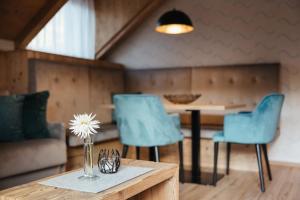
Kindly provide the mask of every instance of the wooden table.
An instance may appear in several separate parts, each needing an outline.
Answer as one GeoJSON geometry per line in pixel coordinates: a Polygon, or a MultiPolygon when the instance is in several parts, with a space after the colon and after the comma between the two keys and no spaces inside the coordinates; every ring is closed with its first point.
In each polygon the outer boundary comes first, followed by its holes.
{"type": "MultiPolygon", "coordinates": [[[[187,112],[185,111],[191,112],[191,124],[192,124],[191,128],[192,138],[192,163],[191,180],[187,180],[185,181],[194,183],[203,184],[211,184],[211,182],[202,182],[201,177],[201,152],[200,154],[201,145],[200,141],[201,135],[201,125],[200,123],[201,111],[221,111],[232,110],[245,107],[247,105],[243,104],[216,105],[208,104],[210,105],[188,104],[187,105],[181,104],[164,104],[164,106],[167,111],[176,112],[187,112]]],[[[108,109],[114,109],[114,105],[112,104],[104,104],[106,105],[101,105],[101,108],[108,109]]]]}
{"type": "Polygon", "coordinates": [[[201,125],[200,121],[201,117],[201,111],[223,111],[235,109],[245,107],[245,105],[243,104],[218,105],[185,105],[171,104],[168,104],[164,105],[166,110],[171,111],[177,111],[181,112],[183,111],[187,111],[191,112],[191,120],[192,150],[191,149],[192,155],[192,163],[191,180],[186,180],[186,181],[194,183],[203,184],[212,184],[211,181],[204,182],[201,178],[201,151],[200,153],[201,145],[200,141],[201,135],[201,125]]]}
{"type": "Polygon", "coordinates": [[[37,181],[0,191],[0,200],[24,199],[28,200],[45,199],[70,199],[75,200],[79,199],[86,200],[84,199],[95,200],[118,200],[129,199],[166,200],[179,200],[179,190],[178,167],[176,164],[162,163],[158,163],[146,161],[123,159],[122,164],[126,165],[148,167],[155,168],[152,171],[107,190],[96,194],[63,189],[39,184],[37,181]]]}

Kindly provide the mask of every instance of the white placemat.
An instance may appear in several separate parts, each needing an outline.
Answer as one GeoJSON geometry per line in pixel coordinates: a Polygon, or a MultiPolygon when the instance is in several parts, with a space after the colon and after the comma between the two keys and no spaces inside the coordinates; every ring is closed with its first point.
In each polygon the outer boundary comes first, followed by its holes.
{"type": "Polygon", "coordinates": [[[52,178],[44,181],[38,182],[44,185],[73,190],[85,192],[97,193],[106,190],[115,186],[144,174],[154,169],[152,168],[139,167],[129,166],[121,166],[118,172],[114,174],[103,174],[99,172],[98,167],[95,166],[94,171],[98,178],[94,180],[84,179],[77,178],[83,175],[83,170],[81,170],[52,178]]]}

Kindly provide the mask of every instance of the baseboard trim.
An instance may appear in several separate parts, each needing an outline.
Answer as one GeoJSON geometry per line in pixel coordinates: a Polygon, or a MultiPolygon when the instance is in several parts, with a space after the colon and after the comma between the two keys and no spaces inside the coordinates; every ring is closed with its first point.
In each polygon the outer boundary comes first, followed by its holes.
{"type": "Polygon", "coordinates": [[[291,162],[281,161],[270,161],[270,165],[280,166],[293,167],[299,167],[300,169],[300,163],[291,162]]]}

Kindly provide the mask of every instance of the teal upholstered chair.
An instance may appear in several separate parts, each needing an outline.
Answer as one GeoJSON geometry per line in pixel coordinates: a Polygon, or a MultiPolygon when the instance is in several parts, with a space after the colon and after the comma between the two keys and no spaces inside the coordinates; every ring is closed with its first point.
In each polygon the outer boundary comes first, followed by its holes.
{"type": "Polygon", "coordinates": [[[269,180],[273,180],[272,179],[271,171],[267,154],[267,144],[271,142],[275,137],[278,124],[280,116],[282,106],[284,99],[284,95],[275,93],[264,97],[260,103],[253,112],[243,112],[235,114],[230,114],[225,116],[224,121],[224,128],[223,132],[216,133],[213,137],[214,145],[214,165],[213,184],[216,185],[217,179],[217,168],[218,150],[218,146],[219,142],[227,142],[227,166],[226,173],[229,174],[229,165],[230,151],[231,147],[230,143],[249,144],[255,144],[259,171],[261,191],[265,192],[264,181],[262,164],[261,155],[261,147],[262,147],[264,154],[265,159],[268,172],[269,180]]]}
{"type": "Polygon", "coordinates": [[[180,120],[178,115],[168,115],[164,109],[159,97],[145,94],[140,95],[114,95],[113,100],[115,107],[115,117],[120,135],[121,142],[123,145],[122,157],[126,157],[128,146],[133,146],[137,147],[137,159],[139,159],[139,147],[149,147],[152,152],[151,157],[155,157],[155,161],[159,162],[159,146],[173,144],[178,142],[179,146],[181,179],[183,174],[183,157],[182,146],[183,136],[180,131],[180,120]]]}

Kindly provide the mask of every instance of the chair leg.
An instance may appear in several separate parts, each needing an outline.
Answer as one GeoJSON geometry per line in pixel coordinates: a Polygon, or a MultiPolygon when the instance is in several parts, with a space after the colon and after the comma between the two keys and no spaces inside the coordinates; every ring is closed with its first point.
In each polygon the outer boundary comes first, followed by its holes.
{"type": "Polygon", "coordinates": [[[265,192],[264,180],[264,176],[262,164],[261,153],[260,145],[258,144],[254,145],[256,146],[256,152],[258,164],[259,172],[260,182],[260,186],[261,192],[265,192]]]}
{"type": "Polygon", "coordinates": [[[154,153],[155,155],[154,147],[149,147],[149,161],[155,161],[155,156],[154,153]]]}
{"type": "Polygon", "coordinates": [[[159,150],[158,146],[156,146],[154,147],[155,157],[155,162],[160,162],[159,154],[159,150]]]}
{"type": "Polygon", "coordinates": [[[217,166],[218,158],[219,144],[220,143],[216,142],[214,144],[214,159],[213,174],[213,185],[216,186],[217,180],[217,166]]]}
{"type": "Polygon", "coordinates": [[[267,149],[267,145],[265,144],[260,145],[262,146],[263,151],[266,164],[268,175],[270,181],[272,181],[272,175],[270,166],[268,156],[267,149]]]}
{"type": "Polygon", "coordinates": [[[136,159],[139,160],[140,158],[140,147],[136,147],[136,159]]]}
{"type": "Polygon", "coordinates": [[[122,158],[126,158],[128,150],[128,145],[123,145],[122,156],[122,158]]]}
{"type": "Polygon", "coordinates": [[[227,143],[227,150],[226,155],[227,153],[226,160],[226,174],[228,175],[229,174],[230,166],[230,161],[231,147],[231,143],[227,143]]]}
{"type": "Polygon", "coordinates": [[[184,180],[184,167],[183,152],[183,142],[181,141],[178,142],[179,152],[179,176],[180,182],[182,182],[183,184],[184,180]]]}

